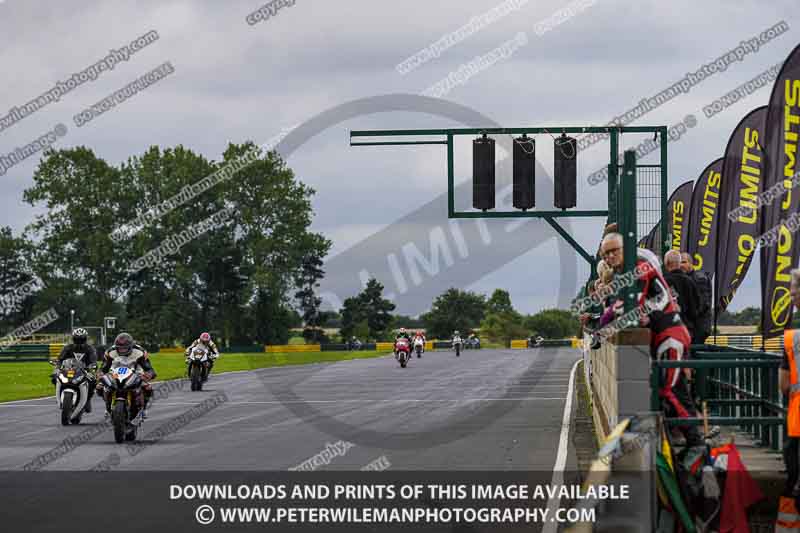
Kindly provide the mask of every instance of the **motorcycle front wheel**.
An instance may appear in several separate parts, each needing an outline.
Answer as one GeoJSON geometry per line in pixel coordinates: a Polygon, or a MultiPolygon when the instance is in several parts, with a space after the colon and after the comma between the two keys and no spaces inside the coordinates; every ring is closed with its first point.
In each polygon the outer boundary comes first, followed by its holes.
{"type": "Polygon", "coordinates": [[[61,411],[61,424],[64,426],[68,426],[70,423],[70,415],[72,411],[74,394],[65,393],[61,411]]]}
{"type": "Polygon", "coordinates": [[[202,374],[200,366],[193,363],[191,371],[191,391],[200,391],[202,387],[202,374]]]}
{"type": "Polygon", "coordinates": [[[114,435],[116,443],[120,444],[124,441],[126,433],[127,415],[126,406],[124,400],[120,399],[114,405],[112,409],[112,421],[114,429],[114,435]]]}

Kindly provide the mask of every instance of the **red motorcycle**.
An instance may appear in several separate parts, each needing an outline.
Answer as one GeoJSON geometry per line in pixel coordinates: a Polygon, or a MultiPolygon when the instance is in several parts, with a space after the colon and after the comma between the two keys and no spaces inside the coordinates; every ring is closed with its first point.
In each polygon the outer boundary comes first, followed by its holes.
{"type": "Polygon", "coordinates": [[[409,359],[410,358],[411,348],[409,341],[404,338],[400,338],[395,343],[395,353],[396,357],[399,362],[401,367],[404,368],[406,367],[409,359]]]}

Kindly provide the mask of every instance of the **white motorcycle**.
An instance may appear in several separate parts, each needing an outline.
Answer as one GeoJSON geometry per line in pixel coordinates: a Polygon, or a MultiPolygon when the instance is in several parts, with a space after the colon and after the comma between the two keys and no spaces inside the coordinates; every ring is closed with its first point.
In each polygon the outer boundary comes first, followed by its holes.
{"type": "Polygon", "coordinates": [[[203,384],[208,378],[208,374],[210,367],[210,361],[211,357],[210,350],[206,347],[199,345],[193,348],[186,360],[187,366],[187,373],[191,381],[191,391],[201,391],[203,384]]]}
{"type": "Polygon", "coordinates": [[[420,337],[416,337],[414,341],[414,351],[415,351],[418,358],[421,358],[421,355],[424,350],[424,342],[422,338],[420,337]]]}
{"type": "Polygon", "coordinates": [[[79,424],[84,413],[87,402],[93,392],[93,387],[90,388],[90,373],[96,369],[95,365],[85,366],[82,361],[83,354],[76,353],[74,358],[67,359],[59,365],[55,360],[49,362],[58,368],[55,376],[56,396],[58,407],[61,413],[61,425],[79,424]]]}
{"type": "Polygon", "coordinates": [[[461,337],[459,336],[454,336],[452,341],[452,345],[455,350],[457,358],[459,355],[460,357],[460,350],[461,352],[463,342],[461,337]]]}

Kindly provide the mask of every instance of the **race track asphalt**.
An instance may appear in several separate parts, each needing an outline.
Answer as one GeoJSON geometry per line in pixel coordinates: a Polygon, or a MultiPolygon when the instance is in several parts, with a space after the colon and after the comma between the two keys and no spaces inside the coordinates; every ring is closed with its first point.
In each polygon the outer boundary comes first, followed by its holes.
{"type": "MultiPolygon", "coordinates": [[[[97,425],[104,421],[100,400],[94,398],[94,410],[79,426],[61,427],[54,398],[0,404],[0,470],[38,469],[49,470],[87,470],[104,464],[116,470],[217,470],[240,471],[285,470],[309,461],[315,470],[357,470],[369,464],[403,470],[523,470],[552,471],[558,447],[570,371],[581,353],[571,348],[546,348],[529,350],[469,350],[457,359],[451,351],[428,352],[402,370],[391,356],[312,365],[278,367],[212,376],[202,392],[189,392],[188,383],[153,402],[136,447],[115,444],[111,430],[97,425]],[[63,439],[91,434],[91,438],[77,447],[63,448],[63,439]]],[[[575,455],[570,448],[565,469],[575,470],[575,455]]]]}

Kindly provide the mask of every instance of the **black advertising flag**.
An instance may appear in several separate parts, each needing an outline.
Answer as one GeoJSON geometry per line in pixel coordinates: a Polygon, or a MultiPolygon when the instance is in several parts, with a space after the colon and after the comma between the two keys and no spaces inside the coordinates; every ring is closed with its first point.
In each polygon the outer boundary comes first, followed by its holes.
{"type": "Polygon", "coordinates": [[[757,198],[763,189],[764,163],[765,155],[763,142],[767,105],[753,110],[742,119],[729,138],[724,157],[721,181],[719,211],[717,218],[717,240],[715,287],[717,314],[726,309],[745,277],[753,257],[761,228],[757,198]]]}
{"type": "Polygon", "coordinates": [[[719,158],[708,165],[703,171],[697,181],[693,192],[689,217],[690,221],[685,250],[691,255],[694,269],[703,271],[709,274],[715,273],[716,233],[716,218],[719,212],[719,198],[723,158],[719,158]]]}
{"type": "Polygon", "coordinates": [[[800,237],[796,233],[800,225],[800,191],[793,186],[797,181],[796,174],[800,169],[797,163],[800,132],[800,45],[798,45],[787,58],[775,82],[769,102],[765,130],[766,165],[764,179],[764,199],[762,211],[761,286],[762,332],[765,338],[779,336],[792,321],[792,303],[789,295],[790,271],[797,267],[800,250],[800,237]],[[782,185],[787,189],[771,194],[782,185]]]}
{"type": "Polygon", "coordinates": [[[667,203],[667,231],[670,242],[669,248],[675,250],[686,251],[686,241],[688,232],[690,209],[694,182],[690,180],[684,183],[677,188],[670,197],[667,203]]]}
{"type": "Polygon", "coordinates": [[[660,241],[661,221],[659,221],[642,240],[643,241],[641,247],[646,248],[659,255],[661,254],[661,248],[659,245],[660,241]]]}

